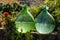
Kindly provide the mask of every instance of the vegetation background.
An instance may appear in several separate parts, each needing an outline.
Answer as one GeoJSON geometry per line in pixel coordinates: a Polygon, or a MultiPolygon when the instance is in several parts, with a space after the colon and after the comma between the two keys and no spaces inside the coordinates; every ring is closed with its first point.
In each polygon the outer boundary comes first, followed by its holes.
{"type": "MultiPolygon", "coordinates": [[[[31,12],[35,19],[37,16],[42,10],[43,5],[47,5],[49,7],[49,10],[48,10],[49,12],[54,18],[56,23],[56,27],[55,30],[51,34],[44,35],[40,34],[38,32],[36,32],[36,30],[33,30],[33,32],[35,32],[35,33],[30,33],[30,32],[28,32],[26,34],[22,34],[22,33],[17,33],[16,28],[15,28],[15,19],[16,19],[16,17],[19,15],[19,12],[22,10],[23,7],[22,6],[21,7],[19,3],[14,3],[13,2],[11,3],[8,1],[8,2],[6,1],[7,3],[5,4],[2,3],[2,5],[0,4],[0,12],[2,12],[0,13],[0,18],[1,20],[0,20],[0,27],[2,27],[3,29],[0,29],[0,40],[60,40],[60,0],[25,0],[25,2],[28,5],[29,10],[31,12]],[[4,16],[4,12],[9,12],[9,16],[7,17],[4,16]],[[28,1],[27,3],[26,1],[28,1]],[[6,29],[4,29],[5,27],[6,29]],[[3,5],[5,5],[3,6],[3,5]],[[18,13],[18,14],[17,14],[18,13]]],[[[24,4],[24,2],[21,2],[21,4],[24,4]]],[[[14,0],[15,1],[15,0],[14,0]]],[[[23,1],[24,1],[24,0],[23,1]]],[[[20,2],[20,1],[19,1],[20,2]]]]}

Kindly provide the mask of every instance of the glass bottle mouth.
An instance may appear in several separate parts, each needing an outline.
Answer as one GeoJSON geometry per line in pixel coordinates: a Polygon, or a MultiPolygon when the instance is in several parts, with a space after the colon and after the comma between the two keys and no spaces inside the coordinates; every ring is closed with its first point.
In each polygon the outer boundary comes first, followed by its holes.
{"type": "Polygon", "coordinates": [[[42,9],[43,12],[48,12],[46,11],[50,8],[48,6],[44,5],[42,9]]]}
{"type": "Polygon", "coordinates": [[[44,5],[43,7],[43,11],[44,9],[47,10],[50,8],[48,6],[44,5]]]}

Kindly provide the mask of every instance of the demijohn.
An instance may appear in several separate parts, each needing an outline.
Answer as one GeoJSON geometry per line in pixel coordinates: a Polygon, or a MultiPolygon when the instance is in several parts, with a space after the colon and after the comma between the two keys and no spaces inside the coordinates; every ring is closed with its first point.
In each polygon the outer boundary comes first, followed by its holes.
{"type": "Polygon", "coordinates": [[[35,25],[33,16],[31,14],[28,10],[27,6],[25,4],[22,10],[17,18],[15,22],[17,30],[20,32],[24,33],[29,32],[29,31],[34,29],[35,25]]]}
{"type": "Polygon", "coordinates": [[[36,29],[39,33],[44,34],[48,34],[52,32],[54,30],[55,26],[55,21],[52,15],[47,11],[47,7],[45,6],[44,6],[41,12],[35,19],[35,23],[36,29]]]}

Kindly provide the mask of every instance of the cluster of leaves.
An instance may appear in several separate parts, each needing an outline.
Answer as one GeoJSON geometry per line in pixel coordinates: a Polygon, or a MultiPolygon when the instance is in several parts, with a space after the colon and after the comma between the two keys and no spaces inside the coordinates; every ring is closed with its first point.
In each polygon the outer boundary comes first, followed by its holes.
{"type": "Polygon", "coordinates": [[[36,18],[39,13],[41,12],[42,8],[43,5],[41,4],[37,6],[33,6],[29,7],[29,11],[30,11],[34,18],[36,18]]]}
{"type": "Polygon", "coordinates": [[[20,12],[21,8],[22,10],[22,6],[20,6],[20,5],[16,3],[11,3],[13,4],[8,4],[4,5],[0,4],[0,11],[5,12],[10,12],[10,13],[14,11],[14,12],[18,11],[16,12],[20,12]]]}
{"type": "Polygon", "coordinates": [[[0,13],[0,14],[3,14],[1,15],[2,16],[2,21],[3,21],[7,24],[4,25],[5,28],[6,28],[5,31],[7,37],[7,40],[18,40],[21,37],[19,36],[21,34],[17,33],[16,28],[15,28],[15,19],[17,14],[18,15],[21,9],[22,10],[22,6],[19,5],[19,4],[16,3],[13,3],[13,4],[6,4],[6,5],[2,5],[2,4],[0,4],[0,12],[2,12],[2,13],[0,13]],[[6,11],[7,13],[5,13],[6,11]],[[19,34],[19,35],[18,35],[19,34]],[[9,35],[9,36],[8,36],[9,35]]]}
{"type": "Polygon", "coordinates": [[[6,26],[6,30],[5,30],[7,35],[6,35],[8,40],[10,39],[11,40],[20,40],[21,38],[20,34],[21,35],[16,29],[15,25],[15,21],[9,20],[12,18],[6,18],[7,22],[6,26]],[[8,37],[8,35],[9,35],[9,36],[8,37]]]}

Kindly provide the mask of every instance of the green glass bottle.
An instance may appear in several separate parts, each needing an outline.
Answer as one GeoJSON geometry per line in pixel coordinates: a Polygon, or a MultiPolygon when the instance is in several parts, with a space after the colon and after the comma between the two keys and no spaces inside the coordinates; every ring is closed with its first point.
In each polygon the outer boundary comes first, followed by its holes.
{"type": "Polygon", "coordinates": [[[25,4],[22,10],[17,18],[15,22],[17,30],[20,32],[24,33],[29,32],[29,31],[34,29],[35,27],[34,19],[30,12],[28,10],[26,5],[25,4]]]}
{"type": "Polygon", "coordinates": [[[52,32],[54,30],[55,26],[55,21],[52,15],[50,15],[50,14],[47,10],[46,6],[44,6],[42,11],[37,17],[36,19],[35,17],[35,25],[38,32],[42,34],[48,34],[52,32]]]}

